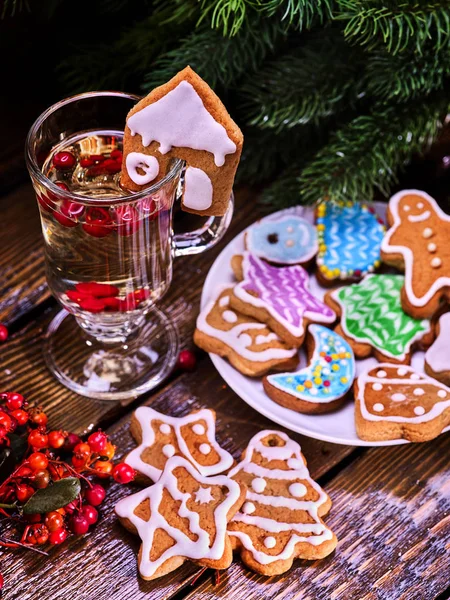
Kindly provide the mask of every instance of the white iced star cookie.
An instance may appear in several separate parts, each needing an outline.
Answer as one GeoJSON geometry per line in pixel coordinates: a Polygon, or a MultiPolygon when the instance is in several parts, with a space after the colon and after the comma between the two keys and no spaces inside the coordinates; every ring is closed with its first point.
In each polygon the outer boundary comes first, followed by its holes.
{"type": "Polygon", "coordinates": [[[242,504],[245,494],[244,488],[226,476],[202,477],[190,462],[180,456],[174,456],[167,461],[163,472],[157,483],[123,499],[116,505],[115,510],[121,522],[128,530],[139,535],[142,542],[138,557],[139,574],[146,580],[155,579],[176,569],[188,559],[200,565],[216,569],[227,569],[232,561],[232,550],[227,527],[228,522],[242,504]]]}
{"type": "Polygon", "coordinates": [[[137,478],[143,483],[148,483],[148,480],[157,481],[168,459],[175,455],[182,456],[189,460],[202,475],[214,475],[225,471],[230,468],[233,463],[233,458],[228,452],[221,448],[215,439],[215,412],[208,409],[203,409],[179,418],[167,416],[149,407],[139,407],[132,416],[130,428],[132,434],[139,446],[127,455],[125,462],[134,468],[137,472],[137,478]]]}

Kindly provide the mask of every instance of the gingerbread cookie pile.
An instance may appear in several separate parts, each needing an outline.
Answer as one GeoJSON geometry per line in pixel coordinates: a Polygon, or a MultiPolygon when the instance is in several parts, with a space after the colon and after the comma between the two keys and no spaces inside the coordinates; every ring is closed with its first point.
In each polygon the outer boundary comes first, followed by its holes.
{"type": "Polygon", "coordinates": [[[289,569],[296,557],[312,560],[325,557],[335,549],[338,540],[322,519],[330,510],[331,500],[318,484],[311,479],[299,445],[282,432],[262,431],[251,440],[239,463],[231,469],[233,458],[215,441],[215,413],[207,408],[179,418],[166,416],[148,407],[141,407],[133,414],[130,431],[139,445],[126,457],[126,462],[135,469],[141,482],[153,480],[154,484],[120,501],[116,506],[116,512],[122,524],[141,539],[138,561],[140,575],[145,579],[154,579],[175,570],[187,559],[203,566],[218,569],[228,569],[233,559],[233,549],[238,550],[244,563],[254,571],[267,575],[281,574],[289,569]]]}
{"type": "Polygon", "coordinates": [[[355,397],[355,426],[360,438],[370,441],[404,438],[413,441],[432,439],[450,425],[450,331],[450,219],[427,193],[408,189],[397,194],[390,200],[387,214],[388,230],[371,206],[360,204],[319,204],[313,223],[293,212],[279,213],[251,226],[244,235],[245,253],[233,256],[231,264],[237,282],[222,290],[198,318],[194,339],[201,348],[225,357],[244,375],[263,378],[263,389],[271,399],[284,407],[303,413],[323,413],[337,409],[350,397],[355,397]],[[355,361],[372,357],[393,367],[380,368],[377,380],[371,370],[356,377],[355,361]],[[400,365],[409,365],[416,350],[425,350],[425,375],[400,365]],[[298,365],[297,349],[305,348],[307,363],[298,365]],[[406,387],[408,383],[426,378],[427,386],[406,387]],[[398,384],[404,391],[396,391],[398,384]]]}

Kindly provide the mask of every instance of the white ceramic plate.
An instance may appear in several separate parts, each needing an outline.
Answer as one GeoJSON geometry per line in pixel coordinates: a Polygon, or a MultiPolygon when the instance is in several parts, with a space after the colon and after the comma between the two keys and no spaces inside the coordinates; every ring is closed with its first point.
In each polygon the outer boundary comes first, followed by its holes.
{"type": "MultiPolygon", "coordinates": [[[[357,436],[354,421],[354,402],[347,403],[339,410],[324,415],[308,415],[299,413],[283,407],[271,400],[264,392],[261,379],[245,377],[224,359],[214,354],[210,354],[211,360],[227,384],[246,402],[258,412],[275,422],[291,430],[313,438],[339,444],[358,446],[385,446],[409,443],[402,439],[374,442],[363,441],[357,436]]],[[[222,284],[235,283],[230,261],[232,256],[244,251],[244,230],[230,242],[213,263],[204,284],[201,301],[202,309],[214,294],[215,289],[222,284]]],[[[309,208],[297,207],[283,212],[293,212],[313,223],[314,217],[313,210],[309,208]]],[[[318,298],[322,299],[327,290],[320,285],[314,275],[311,275],[310,288],[318,298]]],[[[424,352],[418,352],[413,355],[412,366],[418,370],[423,372],[424,360],[424,352]]],[[[371,358],[356,362],[356,374],[377,363],[375,358],[371,358]]],[[[384,203],[377,203],[376,207],[379,215],[384,218],[386,210],[384,203]]],[[[300,364],[306,364],[305,356],[300,349],[300,364]]],[[[270,220],[281,213],[275,213],[265,218],[270,220]]]]}

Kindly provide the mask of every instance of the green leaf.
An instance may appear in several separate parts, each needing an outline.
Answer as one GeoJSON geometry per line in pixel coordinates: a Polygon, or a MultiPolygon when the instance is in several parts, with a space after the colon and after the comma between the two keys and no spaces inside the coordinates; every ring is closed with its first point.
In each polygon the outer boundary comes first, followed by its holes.
{"type": "Polygon", "coordinates": [[[4,448],[0,450],[0,481],[5,480],[12,472],[16,463],[14,453],[10,448],[4,448]]]}
{"type": "Polygon", "coordinates": [[[30,498],[23,508],[24,514],[39,514],[53,511],[65,506],[77,498],[81,490],[80,479],[73,477],[67,477],[56,482],[44,489],[37,490],[35,494],[30,498]]]}
{"type": "Polygon", "coordinates": [[[10,441],[10,447],[14,453],[17,464],[23,457],[28,448],[27,440],[24,436],[20,436],[13,433],[8,433],[8,437],[10,441]]]}

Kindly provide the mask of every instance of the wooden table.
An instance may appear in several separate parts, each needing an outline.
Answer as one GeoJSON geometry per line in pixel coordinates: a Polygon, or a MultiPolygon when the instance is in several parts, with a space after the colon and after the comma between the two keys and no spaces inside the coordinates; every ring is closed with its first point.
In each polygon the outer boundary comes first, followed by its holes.
{"type": "MultiPolygon", "coordinates": [[[[113,507],[118,499],[130,493],[126,486],[111,485],[99,524],[91,534],[79,539],[73,538],[60,548],[51,549],[48,559],[26,550],[1,554],[0,570],[5,579],[4,600],[134,600],[141,599],[204,600],[212,598],[335,600],[444,600],[450,597],[450,437],[448,433],[429,443],[370,449],[339,446],[293,435],[300,443],[313,475],[326,489],[334,503],[327,521],[340,539],[336,552],[324,560],[315,562],[297,561],[287,574],[271,578],[262,577],[246,570],[238,560],[221,577],[220,583],[216,586],[210,571],[191,583],[199,569],[188,562],[172,574],[152,582],[145,582],[137,576],[136,557],[139,541],[122,528],[114,516],[113,507]]],[[[108,429],[122,456],[134,445],[127,428],[132,409],[144,402],[162,412],[178,416],[200,407],[210,407],[217,411],[217,434],[219,440],[237,459],[252,435],[264,428],[273,428],[274,424],[250,408],[224,384],[207,355],[201,354],[195,373],[175,372],[161,388],[127,406],[97,403],[78,396],[56,382],[45,367],[41,352],[42,334],[57,308],[46,287],[43,263],[43,245],[35,200],[31,185],[25,184],[0,199],[0,319],[10,327],[11,337],[0,349],[0,389],[18,391],[44,406],[54,427],[68,429],[82,434],[100,426],[108,429]]],[[[177,321],[183,347],[192,347],[192,337],[203,282],[209,267],[225,244],[259,215],[254,195],[245,189],[237,193],[236,215],[225,240],[216,248],[206,254],[177,260],[172,287],[163,303],[177,321]]]]}

